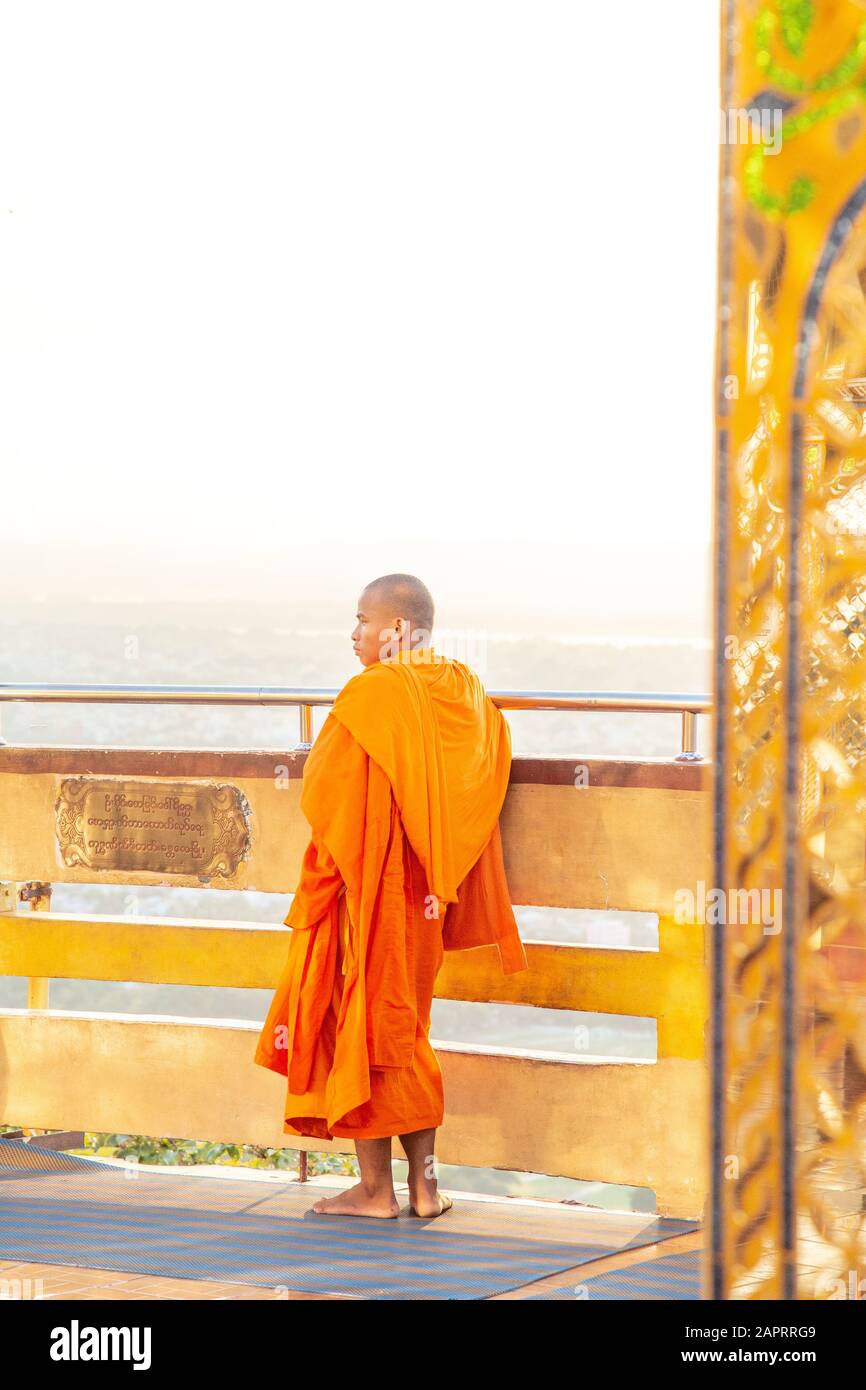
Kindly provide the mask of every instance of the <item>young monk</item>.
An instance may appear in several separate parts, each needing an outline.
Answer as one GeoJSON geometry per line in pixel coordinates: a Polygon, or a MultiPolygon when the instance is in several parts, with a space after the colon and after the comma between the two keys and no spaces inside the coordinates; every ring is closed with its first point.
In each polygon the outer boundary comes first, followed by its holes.
{"type": "Polygon", "coordinates": [[[257,1043],[254,1061],[287,1077],[284,1132],[322,1139],[353,1138],[362,1177],[357,1185],[312,1205],[315,1213],[392,1219],[400,1214],[392,1179],[391,1140],[397,1134],[407,1157],[411,1215],[436,1218],[452,1205],[438,1190],[433,1163],[435,1132],[445,1115],[442,1072],[428,1038],[435,979],[446,951],[496,943],[504,973],[528,968],[505,879],[499,824],[512,758],[509,726],[468,666],[437,654],[431,644],[434,605],[428,589],[414,576],[394,573],[372,581],[360,597],[352,645],[364,669],[340,691],[305,763],[300,805],[313,831],[286,924],[293,928],[288,960],[257,1043]]]}

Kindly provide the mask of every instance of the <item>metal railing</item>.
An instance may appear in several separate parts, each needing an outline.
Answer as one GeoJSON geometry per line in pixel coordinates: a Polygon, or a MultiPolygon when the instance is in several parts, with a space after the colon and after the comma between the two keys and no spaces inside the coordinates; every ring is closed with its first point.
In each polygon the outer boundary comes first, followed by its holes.
{"type": "MultiPolygon", "coordinates": [[[[339,692],[338,688],[154,685],[36,683],[0,684],[0,708],[4,702],[54,703],[226,705],[241,706],[296,706],[300,713],[300,749],[312,746],[312,709],[332,705],[339,692]]],[[[703,761],[697,749],[697,715],[711,713],[712,703],[709,695],[627,692],[489,691],[489,696],[501,710],[582,711],[680,714],[681,718],[681,745],[676,761],[703,761]]]]}

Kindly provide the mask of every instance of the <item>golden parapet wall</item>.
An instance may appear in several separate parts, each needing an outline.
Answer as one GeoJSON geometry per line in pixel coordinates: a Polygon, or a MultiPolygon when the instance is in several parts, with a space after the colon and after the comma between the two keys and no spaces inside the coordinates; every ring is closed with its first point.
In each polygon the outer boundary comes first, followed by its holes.
{"type": "MultiPolygon", "coordinates": [[[[229,922],[58,914],[44,909],[44,889],[53,882],[151,883],[287,893],[293,890],[309,832],[298,805],[303,753],[4,748],[0,748],[0,876],[10,885],[9,910],[0,915],[1,972],[44,983],[31,997],[38,1009],[0,1011],[0,1091],[3,1116],[33,1126],[179,1135],[302,1148],[311,1143],[281,1131],[282,1079],[251,1061],[260,1024],[65,1012],[48,1008],[50,977],[274,988],[285,962],[288,928],[229,922]],[[191,798],[195,788],[232,786],[247,808],[250,845],[229,874],[201,877],[157,868],[129,870],[66,863],[56,829],[59,788],[71,778],[147,785],[191,798]],[[21,884],[28,885],[36,911],[20,903],[21,884]]],[[[446,1119],[436,1147],[442,1162],[535,1172],[650,1187],[665,1215],[700,1216],[709,1182],[705,1155],[707,978],[703,922],[684,919],[678,899],[684,889],[693,896],[709,872],[709,768],[705,765],[662,760],[582,759],[577,783],[574,759],[515,759],[502,822],[504,853],[516,904],[658,912],[659,951],[600,948],[527,941],[528,972],[503,977],[494,947],[447,954],[435,989],[438,997],[656,1018],[658,1059],[635,1061],[436,1043],[446,1084],[446,1119]]],[[[315,1147],[351,1153],[350,1142],[316,1142],[315,1147]]]]}

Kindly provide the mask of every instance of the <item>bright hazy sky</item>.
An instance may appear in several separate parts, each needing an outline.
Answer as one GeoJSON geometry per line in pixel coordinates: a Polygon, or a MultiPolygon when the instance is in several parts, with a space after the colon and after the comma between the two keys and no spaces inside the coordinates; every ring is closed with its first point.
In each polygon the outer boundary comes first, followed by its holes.
{"type": "Polygon", "coordinates": [[[709,0],[625,0],[617,7],[574,0],[364,0],[105,3],[17,1],[0,18],[0,313],[2,486],[6,593],[104,597],[290,593],[305,573],[311,593],[335,593],[392,568],[419,571],[438,595],[474,595],[520,606],[626,607],[631,592],[650,605],[700,604],[710,527],[717,141],[717,6],[709,0]]]}

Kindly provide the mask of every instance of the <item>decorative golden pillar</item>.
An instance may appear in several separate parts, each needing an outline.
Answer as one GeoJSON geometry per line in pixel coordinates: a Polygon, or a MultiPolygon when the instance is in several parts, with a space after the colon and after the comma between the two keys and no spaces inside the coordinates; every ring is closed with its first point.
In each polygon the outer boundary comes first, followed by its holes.
{"type": "Polygon", "coordinates": [[[715,524],[715,883],[721,891],[712,928],[712,1193],[705,1295],[712,1298],[844,1297],[866,1273],[863,1254],[864,1110],[866,1075],[864,836],[866,829],[866,419],[857,385],[866,370],[866,9],[854,0],[723,0],[715,524]],[[822,1267],[819,1277],[799,1275],[801,1265],[822,1267]]]}

